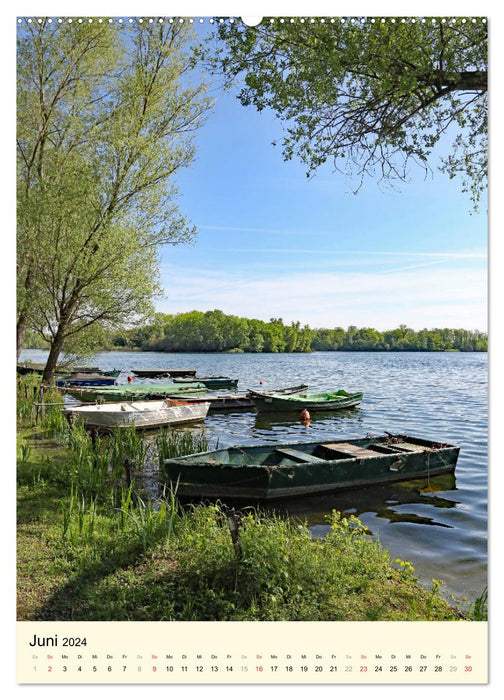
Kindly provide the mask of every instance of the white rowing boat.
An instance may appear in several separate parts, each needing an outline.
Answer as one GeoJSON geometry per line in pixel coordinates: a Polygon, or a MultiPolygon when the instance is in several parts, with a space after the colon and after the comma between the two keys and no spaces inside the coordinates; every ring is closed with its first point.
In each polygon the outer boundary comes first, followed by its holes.
{"type": "Polygon", "coordinates": [[[80,417],[86,426],[101,428],[121,428],[131,426],[139,428],[152,428],[183,423],[187,423],[202,420],[206,417],[210,406],[210,402],[196,403],[183,402],[171,399],[160,400],[108,403],[92,405],[77,406],[65,409],[66,414],[70,417],[80,417]]]}

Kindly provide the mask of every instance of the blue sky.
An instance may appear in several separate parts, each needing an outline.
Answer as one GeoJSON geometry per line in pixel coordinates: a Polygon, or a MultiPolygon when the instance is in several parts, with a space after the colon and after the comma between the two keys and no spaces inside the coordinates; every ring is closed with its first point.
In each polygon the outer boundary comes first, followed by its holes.
{"type": "Polygon", "coordinates": [[[218,309],[226,313],[266,320],[280,316],[285,322],[298,321],[311,327],[368,326],[383,330],[405,323],[412,328],[453,327],[487,330],[487,214],[485,201],[479,214],[473,212],[468,196],[461,193],[461,183],[435,171],[426,180],[421,169],[411,169],[411,182],[392,193],[369,179],[356,195],[352,193],[352,184],[326,167],[308,181],[304,166],[297,161],[284,163],[280,147],[270,145],[282,135],[282,125],[272,114],[242,107],[234,95],[214,89],[215,110],[198,135],[196,161],[176,178],[181,193],[180,208],[199,229],[195,245],[164,248],[162,255],[161,275],[166,298],[157,302],[157,309],[166,313],[218,309]]]}
{"type": "MultiPolygon", "coordinates": [[[[460,181],[436,172],[425,180],[421,170],[411,170],[411,183],[402,185],[399,193],[388,191],[368,180],[356,196],[345,179],[326,168],[307,181],[304,166],[296,161],[284,163],[280,145],[275,148],[270,143],[282,135],[282,124],[271,114],[242,107],[234,95],[215,90],[215,110],[198,134],[196,161],[177,176],[181,210],[199,229],[194,245],[164,248],[161,254],[161,279],[166,295],[155,304],[158,310],[169,313],[218,308],[229,314],[265,319],[281,316],[285,322],[298,321],[311,327],[370,326],[384,331],[404,323],[413,328],[452,327],[487,330],[487,211],[483,201],[480,214],[471,213],[471,201],[461,193],[460,181]]],[[[179,15],[207,18],[213,14],[240,16],[253,13],[221,6],[207,10],[193,9],[187,0],[179,15]]],[[[109,17],[135,16],[136,3],[125,0],[107,3],[109,17]]],[[[92,3],[79,13],[97,17],[103,12],[92,3]]],[[[352,14],[338,5],[338,14],[348,17],[367,13],[353,6],[352,14]]],[[[165,13],[147,0],[146,15],[165,13]]],[[[65,15],[63,3],[55,3],[54,14],[65,15]]],[[[310,4],[313,15],[329,14],[310,4]]],[[[421,13],[435,14],[427,1],[421,13]]],[[[34,14],[22,7],[15,13],[34,14]]],[[[455,14],[471,14],[462,7],[455,14]]],[[[169,7],[177,15],[176,1],[169,7]]]]}

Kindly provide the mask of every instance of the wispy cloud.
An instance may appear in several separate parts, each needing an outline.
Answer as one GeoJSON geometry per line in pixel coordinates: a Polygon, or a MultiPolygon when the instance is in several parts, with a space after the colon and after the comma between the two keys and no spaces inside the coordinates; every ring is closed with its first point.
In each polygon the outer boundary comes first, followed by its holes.
{"type": "Polygon", "coordinates": [[[484,251],[442,252],[389,251],[366,251],[344,250],[332,250],[316,248],[236,248],[223,247],[213,249],[217,252],[253,254],[266,254],[270,253],[279,254],[310,254],[326,256],[358,256],[360,260],[365,256],[381,258],[407,257],[416,258],[434,258],[442,260],[486,260],[488,254],[484,251]]]}
{"type": "MultiPolygon", "coordinates": [[[[198,230],[215,231],[234,232],[270,234],[291,235],[296,234],[292,230],[271,228],[257,227],[226,226],[214,225],[198,225],[198,230]]],[[[302,235],[300,231],[298,235],[302,235]]],[[[305,231],[303,235],[307,235],[305,231]]]]}
{"type": "Polygon", "coordinates": [[[335,273],[305,270],[288,271],[272,276],[262,275],[258,272],[236,270],[224,273],[205,269],[165,269],[164,277],[168,300],[161,307],[168,312],[175,313],[194,309],[205,310],[218,308],[227,313],[267,320],[274,316],[282,316],[286,322],[299,321],[312,326],[327,327],[352,325],[369,326],[381,329],[405,322],[415,328],[454,325],[458,327],[486,329],[486,302],[487,286],[485,270],[461,265],[454,268],[437,264],[433,267],[418,265],[388,273],[340,271],[335,273]]]}

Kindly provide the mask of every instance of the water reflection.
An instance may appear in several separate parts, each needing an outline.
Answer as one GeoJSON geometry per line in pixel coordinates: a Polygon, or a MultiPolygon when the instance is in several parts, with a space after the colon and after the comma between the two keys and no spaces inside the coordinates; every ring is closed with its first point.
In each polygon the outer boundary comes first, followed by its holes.
{"type": "MultiPolygon", "coordinates": [[[[300,414],[300,412],[289,412],[256,413],[253,427],[257,432],[275,430],[280,426],[284,427],[295,426],[305,423],[300,414]]],[[[351,417],[355,418],[363,411],[358,407],[354,407],[335,411],[317,411],[311,410],[309,425],[316,428],[318,424],[324,423],[326,425],[333,423],[336,425],[347,418],[351,417]]]]}
{"type": "MultiPolygon", "coordinates": [[[[332,511],[338,511],[345,517],[354,516],[358,518],[365,514],[371,514],[390,523],[407,523],[445,528],[450,528],[454,526],[441,521],[442,516],[436,517],[435,509],[452,509],[461,505],[452,496],[456,488],[456,479],[452,473],[428,479],[421,479],[365,488],[343,490],[339,492],[264,502],[226,501],[226,505],[242,509],[253,508],[263,512],[272,513],[303,523],[310,527],[316,536],[321,536],[329,529],[328,516],[332,511]],[[424,507],[428,508],[428,515],[422,515],[420,511],[424,507]],[[405,512],[400,509],[405,506],[410,508],[405,512]]],[[[192,499],[184,499],[186,503],[190,503],[192,499]]],[[[206,502],[216,502],[211,499],[206,502]]]]}

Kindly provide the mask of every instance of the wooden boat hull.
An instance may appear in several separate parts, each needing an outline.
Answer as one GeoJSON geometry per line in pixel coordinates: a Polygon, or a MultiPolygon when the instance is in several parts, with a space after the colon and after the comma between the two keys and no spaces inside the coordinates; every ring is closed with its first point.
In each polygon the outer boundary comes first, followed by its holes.
{"type": "MultiPolygon", "coordinates": [[[[98,368],[88,368],[84,367],[78,368],[68,368],[64,369],[57,367],[56,372],[57,375],[63,375],[71,380],[73,376],[77,374],[81,375],[86,374],[99,375],[105,377],[112,377],[117,378],[122,370],[115,370],[103,371],[98,368]]],[[[17,373],[22,375],[29,374],[43,374],[46,365],[42,363],[19,363],[17,366],[17,373]]]]}
{"type": "Polygon", "coordinates": [[[251,410],[253,407],[253,402],[247,394],[227,394],[217,395],[205,394],[201,396],[194,396],[182,394],[176,394],[177,399],[193,402],[203,402],[208,401],[210,404],[209,412],[221,412],[239,410],[251,410]]]}
{"type": "Polygon", "coordinates": [[[117,385],[113,387],[94,388],[90,387],[70,387],[66,388],[66,392],[75,398],[82,401],[95,401],[110,402],[140,400],[150,399],[154,400],[166,397],[177,396],[183,392],[188,394],[206,392],[206,387],[202,384],[195,383],[191,385],[157,384],[117,385]]]}
{"type": "MultiPolygon", "coordinates": [[[[179,400],[185,400],[193,402],[201,402],[208,401],[210,404],[209,412],[222,412],[240,410],[248,410],[253,409],[254,405],[251,397],[252,389],[243,394],[221,394],[217,395],[211,394],[207,394],[196,397],[193,395],[176,394],[179,400]]],[[[307,385],[298,385],[300,386],[276,390],[276,393],[295,393],[307,388],[307,385]]]]}
{"type": "Polygon", "coordinates": [[[167,460],[164,464],[164,473],[167,481],[176,486],[179,496],[196,497],[227,498],[242,500],[268,500],[322,493],[436,476],[454,472],[459,452],[458,447],[407,436],[385,436],[380,437],[333,441],[326,443],[306,443],[237,447],[167,460]]]}
{"type": "Polygon", "coordinates": [[[68,416],[75,417],[80,417],[86,426],[90,427],[107,429],[131,427],[147,429],[179,424],[189,423],[204,420],[208,412],[209,403],[190,404],[182,402],[164,401],[145,401],[112,403],[92,406],[81,406],[65,410],[68,416]]]}
{"type": "MultiPolygon", "coordinates": [[[[204,384],[207,388],[212,390],[221,389],[232,389],[237,387],[239,380],[226,377],[197,377],[196,381],[204,384]]],[[[192,379],[178,378],[173,378],[174,383],[190,383],[192,379]]]]}
{"type": "Polygon", "coordinates": [[[121,372],[122,371],[117,369],[111,370],[102,370],[97,367],[74,367],[68,369],[66,373],[70,377],[74,375],[89,374],[107,376],[118,377],[121,372]]]}
{"type": "Polygon", "coordinates": [[[62,378],[56,380],[56,386],[59,388],[74,387],[104,387],[117,385],[116,379],[114,376],[94,375],[84,373],[83,375],[71,377],[73,376],[62,377],[62,378]]]}
{"type": "Polygon", "coordinates": [[[112,377],[116,378],[121,374],[121,370],[117,369],[109,370],[99,370],[101,369],[94,370],[91,368],[80,368],[77,370],[75,370],[75,374],[96,374],[101,375],[105,377],[112,377]]]}
{"type": "Polygon", "coordinates": [[[277,395],[287,395],[300,393],[304,391],[308,388],[308,384],[301,384],[296,386],[277,389],[266,391],[255,390],[249,389],[248,392],[250,397],[261,397],[272,394],[277,395]]]}
{"type": "Polygon", "coordinates": [[[360,404],[363,398],[363,394],[359,392],[351,393],[340,390],[339,392],[326,392],[319,394],[300,394],[282,395],[270,393],[262,393],[256,392],[251,395],[255,408],[261,412],[273,412],[299,411],[306,409],[309,411],[329,411],[349,408],[354,407],[360,404]]]}
{"type": "Polygon", "coordinates": [[[31,374],[42,374],[46,365],[42,363],[30,363],[17,363],[17,373],[22,375],[31,374]]]}
{"type": "Polygon", "coordinates": [[[135,375],[139,377],[145,378],[166,377],[193,377],[197,374],[195,369],[163,369],[159,368],[157,369],[142,369],[132,370],[135,375]]]}

